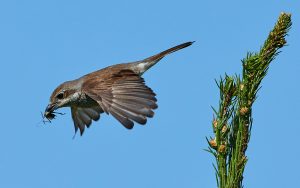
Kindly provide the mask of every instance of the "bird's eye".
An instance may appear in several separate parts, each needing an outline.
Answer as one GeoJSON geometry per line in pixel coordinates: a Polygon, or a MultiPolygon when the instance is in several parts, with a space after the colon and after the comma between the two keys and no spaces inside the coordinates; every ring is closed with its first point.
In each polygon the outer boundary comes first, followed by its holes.
{"type": "Polygon", "coordinates": [[[63,99],[64,95],[62,92],[60,93],[55,97],[58,99],[63,99]]]}

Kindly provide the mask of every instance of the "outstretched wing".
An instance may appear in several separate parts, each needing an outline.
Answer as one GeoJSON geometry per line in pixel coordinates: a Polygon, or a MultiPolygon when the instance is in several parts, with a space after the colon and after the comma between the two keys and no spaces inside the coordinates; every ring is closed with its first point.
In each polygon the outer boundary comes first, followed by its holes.
{"type": "Polygon", "coordinates": [[[92,120],[97,121],[100,119],[100,113],[103,113],[103,111],[100,106],[96,106],[88,108],[76,107],[71,107],[71,111],[72,117],[74,123],[75,133],[78,131],[78,127],[80,131],[80,134],[82,135],[85,129],[85,127],[87,127],[89,128],[92,122],[92,120]]]}
{"type": "Polygon", "coordinates": [[[124,126],[129,129],[133,128],[135,122],[144,125],[147,121],[147,117],[153,117],[154,114],[153,109],[157,109],[155,94],[152,89],[146,86],[143,78],[142,78],[137,74],[130,70],[122,70],[112,75],[104,80],[96,79],[87,80],[83,86],[84,91],[87,95],[93,99],[98,102],[101,107],[105,112],[114,116],[124,126]]]}

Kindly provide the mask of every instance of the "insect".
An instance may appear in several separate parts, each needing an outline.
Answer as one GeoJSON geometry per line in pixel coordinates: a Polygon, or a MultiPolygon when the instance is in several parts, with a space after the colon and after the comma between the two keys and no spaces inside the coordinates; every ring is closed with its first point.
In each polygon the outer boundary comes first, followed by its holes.
{"type": "Polygon", "coordinates": [[[58,115],[55,114],[64,115],[66,114],[64,113],[57,112],[51,111],[53,112],[50,112],[44,115],[41,111],[42,121],[44,124],[47,123],[51,123],[51,120],[56,119],[54,118],[58,115]]]}

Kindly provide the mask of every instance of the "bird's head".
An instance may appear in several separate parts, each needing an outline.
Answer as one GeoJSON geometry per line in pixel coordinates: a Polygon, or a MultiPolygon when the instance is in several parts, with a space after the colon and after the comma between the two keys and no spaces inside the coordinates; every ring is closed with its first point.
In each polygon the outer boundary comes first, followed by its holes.
{"type": "Polygon", "coordinates": [[[63,83],[56,88],[51,95],[49,104],[48,105],[45,110],[44,115],[47,119],[52,119],[55,117],[54,116],[53,112],[58,109],[63,107],[67,107],[70,106],[76,102],[80,96],[80,93],[77,91],[80,91],[79,84],[77,80],[73,80],[75,81],[68,81],[63,83]]]}

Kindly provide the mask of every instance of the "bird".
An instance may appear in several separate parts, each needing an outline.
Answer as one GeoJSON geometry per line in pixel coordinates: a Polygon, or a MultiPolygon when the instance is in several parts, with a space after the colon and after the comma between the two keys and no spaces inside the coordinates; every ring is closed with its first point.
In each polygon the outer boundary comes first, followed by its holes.
{"type": "Polygon", "coordinates": [[[152,118],[154,115],[154,110],[158,107],[157,102],[156,95],[151,88],[146,85],[142,75],[164,57],[169,54],[192,45],[194,41],[192,42],[186,42],[139,61],[132,62],[113,65],[85,75],[77,79],[65,82],[59,85],[52,93],[50,97],[50,101],[45,110],[43,117],[50,121],[55,118],[55,111],[60,108],[67,107],[71,107],[71,114],[76,135],[78,128],[82,137],[86,127],[89,128],[93,121],[98,121],[102,113],[110,114],[122,124],[126,128],[131,130],[134,126],[134,122],[142,125],[146,124],[148,118],[152,118]]]}

